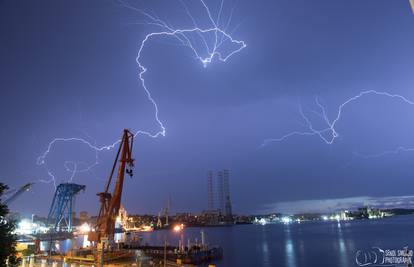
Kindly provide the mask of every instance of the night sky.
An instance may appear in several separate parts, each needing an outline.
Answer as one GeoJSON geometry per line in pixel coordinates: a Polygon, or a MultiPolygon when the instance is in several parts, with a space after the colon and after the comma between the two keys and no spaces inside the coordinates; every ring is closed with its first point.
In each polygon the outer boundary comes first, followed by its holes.
{"type": "MultiPolygon", "coordinates": [[[[143,135],[137,136],[133,153],[136,160],[135,174],[132,179],[126,178],[123,202],[129,213],[158,213],[171,196],[172,211],[200,211],[207,208],[207,170],[231,169],[230,185],[234,212],[239,213],[254,213],[268,211],[290,211],[315,208],[311,203],[324,203],[323,208],[331,209],[354,200],[359,203],[388,202],[413,207],[413,201],[398,201],[398,196],[414,196],[414,151],[369,158],[358,156],[377,154],[402,146],[414,149],[414,106],[392,98],[372,95],[361,98],[346,107],[336,128],[340,136],[329,146],[316,136],[294,136],[282,142],[272,142],[260,148],[264,139],[281,137],[289,132],[307,130],[299,111],[299,103],[308,114],[317,109],[314,100],[317,95],[326,108],[329,118],[333,119],[341,103],[365,90],[385,91],[414,99],[414,18],[408,0],[352,0],[344,1],[318,0],[232,1],[224,1],[222,24],[233,14],[228,30],[234,38],[245,41],[248,46],[225,62],[215,60],[205,68],[194,57],[190,50],[173,38],[153,39],[144,50],[141,61],[146,65],[145,81],[159,107],[159,116],[166,128],[166,136],[153,139],[143,135]]],[[[138,78],[137,53],[144,36],[158,29],[153,25],[145,25],[143,14],[124,7],[116,0],[28,1],[0,0],[0,134],[1,148],[0,181],[16,188],[28,182],[37,182],[32,191],[22,196],[11,205],[11,209],[26,214],[47,214],[54,191],[54,185],[38,182],[50,179],[44,166],[37,166],[36,161],[54,137],[81,137],[99,146],[110,144],[120,137],[124,128],[154,132],[161,130],[154,118],[154,108],[148,100],[138,78]]],[[[76,208],[96,214],[98,207],[97,191],[102,191],[115,156],[115,150],[99,153],[99,164],[90,171],[77,174],[72,181],[88,186],[77,198],[76,208]]],[[[58,183],[67,181],[70,176],[63,164],[67,160],[92,164],[95,160],[95,152],[80,142],[58,143],[47,157],[48,168],[55,174],[58,183]]],[[[131,0],[131,4],[159,17],[176,27],[191,27],[192,23],[178,0],[131,0]]],[[[208,22],[198,1],[183,0],[202,26],[208,22]]],[[[205,0],[213,14],[217,14],[220,1],[205,0]]],[[[322,122],[313,116],[316,126],[322,122]]]]}

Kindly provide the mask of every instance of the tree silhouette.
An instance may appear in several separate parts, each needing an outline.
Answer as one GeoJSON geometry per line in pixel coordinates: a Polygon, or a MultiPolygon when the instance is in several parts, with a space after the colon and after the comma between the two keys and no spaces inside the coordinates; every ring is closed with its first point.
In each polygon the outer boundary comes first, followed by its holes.
{"type": "Polygon", "coordinates": [[[19,262],[16,256],[16,235],[12,234],[15,228],[15,222],[8,217],[9,211],[8,206],[2,203],[2,197],[4,193],[8,188],[8,186],[0,182],[0,267],[6,266],[7,261],[9,266],[17,266],[19,262]]]}

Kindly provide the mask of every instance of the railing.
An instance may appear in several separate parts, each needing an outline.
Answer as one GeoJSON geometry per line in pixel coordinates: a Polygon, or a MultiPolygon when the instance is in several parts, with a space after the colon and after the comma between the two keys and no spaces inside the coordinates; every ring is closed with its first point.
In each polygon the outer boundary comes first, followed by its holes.
{"type": "MultiPolygon", "coordinates": [[[[67,262],[60,260],[52,259],[48,259],[32,256],[28,256],[21,259],[20,267],[98,267],[98,264],[89,264],[81,263],[67,262]]],[[[106,264],[103,266],[114,267],[139,267],[154,266],[151,260],[149,263],[147,259],[142,261],[139,260],[135,262],[124,263],[110,264],[106,264]]]]}
{"type": "MultiPolygon", "coordinates": [[[[22,258],[20,266],[23,267],[83,267],[87,265],[82,265],[64,262],[65,261],[51,260],[53,259],[47,260],[49,259],[40,258],[32,256],[27,256],[29,257],[24,257],[22,258]]],[[[94,265],[90,265],[88,267],[92,266],[94,265]]]]}

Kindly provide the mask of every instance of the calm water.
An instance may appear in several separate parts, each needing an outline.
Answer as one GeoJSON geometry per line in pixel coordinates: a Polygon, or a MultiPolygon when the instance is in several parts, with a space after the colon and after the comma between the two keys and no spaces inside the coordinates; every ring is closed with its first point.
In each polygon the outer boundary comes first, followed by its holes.
{"type": "MultiPolygon", "coordinates": [[[[203,229],[208,243],[221,246],[224,250],[224,258],[216,263],[217,266],[284,266],[288,267],[307,266],[329,267],[336,266],[341,267],[356,266],[355,255],[358,250],[368,250],[373,247],[379,247],[383,249],[401,249],[405,246],[414,247],[414,216],[399,216],[380,220],[367,220],[347,222],[315,222],[295,223],[288,225],[278,224],[264,225],[242,225],[230,227],[215,227],[203,229]]],[[[170,231],[157,231],[141,234],[145,242],[162,245],[166,237],[170,244],[178,244],[181,235],[170,231]]],[[[196,237],[200,240],[200,228],[186,228],[183,235],[185,242],[189,237],[193,242],[196,237]]],[[[61,246],[65,247],[69,245],[66,240],[61,246]]]]}

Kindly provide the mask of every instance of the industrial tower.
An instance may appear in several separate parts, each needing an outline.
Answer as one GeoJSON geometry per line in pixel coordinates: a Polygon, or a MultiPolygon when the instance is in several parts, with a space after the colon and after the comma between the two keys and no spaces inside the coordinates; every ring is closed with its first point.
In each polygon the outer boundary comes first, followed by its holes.
{"type": "Polygon", "coordinates": [[[233,220],[232,219],[232,211],[230,195],[230,191],[229,180],[230,172],[227,168],[223,170],[218,172],[219,200],[220,208],[222,213],[225,217],[227,221],[233,220]]]}
{"type": "Polygon", "coordinates": [[[211,170],[207,172],[207,181],[208,199],[208,210],[210,211],[214,210],[214,197],[213,180],[213,170],[212,172],[211,170]]]}
{"type": "Polygon", "coordinates": [[[73,209],[75,197],[80,191],[85,189],[86,185],[80,185],[72,183],[61,183],[57,188],[55,192],[48,216],[48,224],[54,223],[54,231],[66,231],[71,232],[73,224],[73,209]]]}
{"type": "Polygon", "coordinates": [[[227,222],[231,222],[233,220],[232,211],[231,199],[230,194],[230,186],[229,184],[230,172],[227,168],[217,172],[217,180],[214,179],[213,175],[213,171],[207,171],[207,180],[208,202],[208,210],[213,211],[217,210],[224,217],[227,222]]]}

